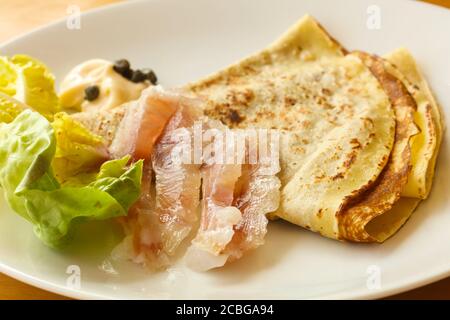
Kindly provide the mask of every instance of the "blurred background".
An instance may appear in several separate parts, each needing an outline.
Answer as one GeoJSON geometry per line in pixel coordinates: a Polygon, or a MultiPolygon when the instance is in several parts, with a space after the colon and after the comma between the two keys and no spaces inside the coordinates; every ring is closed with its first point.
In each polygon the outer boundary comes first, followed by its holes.
{"type": "MultiPolygon", "coordinates": [[[[3,42],[13,37],[54,20],[64,17],[67,13],[67,8],[73,5],[77,6],[83,11],[113,3],[121,2],[124,0],[32,0],[0,0],[0,42],[3,42]]],[[[426,2],[450,8],[450,0],[424,0],[426,2]]],[[[413,0],[393,0],[396,1],[415,1],[413,0]]]]}

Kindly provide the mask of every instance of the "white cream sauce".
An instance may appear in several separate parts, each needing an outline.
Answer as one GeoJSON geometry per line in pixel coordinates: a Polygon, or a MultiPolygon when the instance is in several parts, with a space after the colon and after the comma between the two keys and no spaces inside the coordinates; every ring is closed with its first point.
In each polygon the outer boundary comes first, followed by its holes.
{"type": "Polygon", "coordinates": [[[60,85],[60,101],[63,108],[68,109],[73,109],[77,111],[87,111],[95,109],[112,109],[126,102],[139,98],[142,91],[151,84],[147,81],[139,83],[135,83],[125,78],[113,69],[113,63],[100,59],[93,59],[80,64],[71,70],[60,85]],[[95,100],[91,101],[85,100],[85,88],[94,85],[98,86],[99,90],[99,95],[95,100]]]}

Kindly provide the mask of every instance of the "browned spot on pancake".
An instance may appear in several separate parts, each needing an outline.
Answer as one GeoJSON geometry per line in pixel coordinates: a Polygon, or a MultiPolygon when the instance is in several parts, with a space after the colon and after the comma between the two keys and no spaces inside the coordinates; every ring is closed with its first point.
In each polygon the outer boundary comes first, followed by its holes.
{"type": "Polygon", "coordinates": [[[255,96],[253,91],[249,89],[243,89],[245,90],[240,90],[238,91],[234,90],[230,90],[230,91],[227,95],[227,99],[230,103],[230,104],[234,106],[238,105],[247,106],[251,103],[255,96]]]}
{"type": "Polygon", "coordinates": [[[350,168],[351,165],[355,162],[357,155],[358,154],[354,151],[352,151],[352,152],[348,154],[345,161],[344,160],[343,166],[346,168],[350,168]]]}
{"type": "Polygon", "coordinates": [[[301,122],[301,125],[306,128],[312,127],[310,126],[312,125],[311,121],[307,120],[305,120],[301,122]]]}
{"type": "Polygon", "coordinates": [[[352,139],[350,142],[352,145],[352,149],[356,150],[357,149],[361,149],[362,147],[362,146],[358,139],[356,138],[352,139]]]}
{"type": "Polygon", "coordinates": [[[322,180],[326,177],[325,174],[324,175],[323,173],[315,177],[315,181],[316,183],[321,181],[322,180]]]}
{"type": "Polygon", "coordinates": [[[430,135],[434,136],[434,139],[430,139],[428,140],[428,144],[433,144],[436,139],[436,128],[433,119],[432,112],[432,106],[429,104],[427,104],[426,107],[426,112],[425,114],[428,128],[430,128],[430,135]]]}
{"type": "Polygon", "coordinates": [[[232,109],[230,109],[228,116],[231,123],[237,124],[241,122],[243,119],[236,110],[232,109]]]}
{"type": "Polygon", "coordinates": [[[373,119],[372,119],[368,117],[363,117],[360,119],[363,119],[365,124],[369,127],[373,127],[374,125],[373,119]]]}
{"type": "Polygon", "coordinates": [[[322,88],[321,93],[322,91],[322,94],[329,96],[332,94],[331,90],[330,90],[326,88],[322,88]]]}
{"type": "Polygon", "coordinates": [[[289,106],[290,107],[295,105],[296,103],[296,99],[292,98],[293,97],[286,96],[284,100],[285,106],[289,106]]]}
{"type": "Polygon", "coordinates": [[[323,209],[322,208],[318,210],[317,214],[316,214],[319,219],[322,218],[323,214],[323,209]]]}
{"type": "Polygon", "coordinates": [[[336,175],[331,177],[331,180],[335,181],[336,180],[344,178],[344,176],[345,176],[343,172],[341,172],[337,174],[336,175]]]}

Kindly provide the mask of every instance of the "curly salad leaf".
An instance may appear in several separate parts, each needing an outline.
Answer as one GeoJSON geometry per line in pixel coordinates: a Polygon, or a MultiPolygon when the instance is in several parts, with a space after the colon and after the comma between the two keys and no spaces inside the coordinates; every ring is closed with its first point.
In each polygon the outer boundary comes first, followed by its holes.
{"type": "Polygon", "coordinates": [[[104,143],[103,138],[94,134],[78,122],[65,113],[56,114],[52,123],[56,139],[56,150],[52,165],[56,177],[61,183],[68,182],[73,183],[74,178],[80,180],[91,179],[92,173],[96,171],[101,164],[108,159],[108,153],[107,148],[104,143]]]}
{"type": "MultiPolygon", "coordinates": [[[[129,208],[139,197],[142,174],[142,161],[138,161],[127,168],[129,157],[104,162],[101,166],[98,173],[88,179],[80,180],[75,183],[61,183],[56,179],[51,165],[57,156],[62,154],[65,149],[64,143],[58,147],[53,126],[42,116],[38,113],[30,110],[23,110],[11,123],[0,123],[0,184],[10,207],[34,225],[35,234],[46,244],[53,247],[58,246],[66,240],[74,221],[85,220],[101,220],[126,215],[129,208]]],[[[68,142],[76,144],[83,141],[83,135],[75,130],[76,142],[68,142]]],[[[61,124],[55,125],[57,132],[61,124]]]]}
{"type": "MultiPolygon", "coordinates": [[[[0,92],[16,99],[29,106],[51,120],[54,114],[59,111],[60,107],[58,97],[54,88],[54,77],[46,66],[38,60],[25,55],[16,55],[12,57],[0,57],[0,92]]],[[[3,110],[3,107],[0,102],[0,111],[3,110]]],[[[0,118],[3,116],[0,112],[0,118]]]]}
{"type": "Polygon", "coordinates": [[[0,92],[0,122],[11,123],[17,115],[21,112],[27,108],[27,106],[17,100],[16,100],[5,94],[0,92]]]}

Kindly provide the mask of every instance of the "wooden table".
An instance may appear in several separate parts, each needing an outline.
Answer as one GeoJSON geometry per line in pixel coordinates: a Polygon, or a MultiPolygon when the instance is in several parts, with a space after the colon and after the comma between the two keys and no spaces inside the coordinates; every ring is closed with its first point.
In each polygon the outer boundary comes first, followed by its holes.
{"type": "MultiPolygon", "coordinates": [[[[36,27],[65,16],[68,5],[78,5],[83,11],[92,8],[111,3],[117,2],[120,0],[51,0],[41,1],[19,0],[0,0],[0,43],[7,40],[12,37],[30,30],[36,27]]],[[[65,299],[65,297],[41,290],[18,281],[0,273],[0,299],[65,299]]],[[[394,296],[388,299],[450,299],[450,278],[438,282],[418,289],[394,296]]],[[[428,2],[450,8],[450,0],[425,0],[428,2]]]]}

